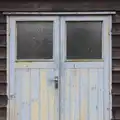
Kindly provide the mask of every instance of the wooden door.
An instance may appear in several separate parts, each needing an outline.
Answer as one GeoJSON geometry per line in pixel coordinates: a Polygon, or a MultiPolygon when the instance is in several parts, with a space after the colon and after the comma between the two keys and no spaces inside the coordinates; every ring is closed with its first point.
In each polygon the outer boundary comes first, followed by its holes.
{"type": "Polygon", "coordinates": [[[60,120],[109,120],[110,118],[110,99],[111,71],[111,43],[109,34],[110,32],[110,18],[108,17],[94,16],[65,16],[61,18],[61,85],[60,96],[61,94],[60,105],[61,105],[60,112],[61,110],[60,116],[60,120]]]}
{"type": "Polygon", "coordinates": [[[10,71],[10,96],[15,96],[13,97],[15,98],[11,97],[10,104],[10,120],[58,120],[58,99],[58,90],[56,87],[55,78],[56,80],[55,76],[59,77],[59,44],[59,40],[58,17],[32,17],[28,16],[30,17],[10,17],[10,46],[9,50],[10,54],[10,67],[9,65],[10,71]]]}
{"type": "Polygon", "coordinates": [[[10,120],[75,120],[110,120],[110,109],[111,99],[110,95],[111,89],[111,58],[110,23],[110,17],[106,16],[66,16],[36,16],[38,17],[28,16],[24,17],[18,16],[12,16],[8,19],[9,23],[10,39],[8,51],[9,63],[8,69],[10,78],[8,94],[10,99],[9,105],[10,111],[10,120]]]}

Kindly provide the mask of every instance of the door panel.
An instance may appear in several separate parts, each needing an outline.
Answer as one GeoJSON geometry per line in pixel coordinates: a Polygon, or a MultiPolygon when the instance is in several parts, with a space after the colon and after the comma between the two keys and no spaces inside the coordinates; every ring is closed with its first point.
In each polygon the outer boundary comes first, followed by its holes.
{"type": "Polygon", "coordinates": [[[10,101],[10,105],[15,107],[11,108],[10,115],[11,116],[10,120],[58,120],[58,109],[59,103],[58,94],[58,89],[55,89],[55,82],[54,80],[55,76],[59,76],[59,40],[58,17],[50,17],[46,16],[42,17],[38,16],[36,17],[30,16],[32,17],[13,17],[13,15],[10,19],[10,29],[11,27],[10,34],[10,73],[9,71],[10,77],[10,81],[12,85],[11,87],[10,85],[10,94],[14,95],[16,97],[13,97],[10,101]]]}
{"type": "Polygon", "coordinates": [[[15,104],[16,120],[52,120],[56,120],[56,109],[57,111],[56,104],[55,86],[54,82],[51,82],[51,81],[54,77],[54,72],[56,72],[52,69],[16,69],[15,76],[15,91],[16,97],[15,104]]]}
{"type": "Polygon", "coordinates": [[[108,110],[106,106],[106,103],[110,104],[109,103],[105,97],[107,92],[108,97],[109,95],[109,90],[108,86],[110,83],[109,78],[111,78],[107,76],[110,76],[110,71],[106,71],[108,70],[110,65],[110,61],[109,56],[110,52],[108,32],[108,20],[106,17],[92,17],[88,16],[80,17],[71,16],[66,16],[61,18],[61,49],[60,47],[61,55],[61,74],[60,103],[61,107],[60,108],[60,120],[79,120],[77,119],[84,120],[103,120],[103,119],[107,120],[109,119],[105,119],[106,114],[108,110]],[[108,90],[108,91],[106,89],[107,86],[108,90]],[[107,67],[104,66],[106,65],[107,67]]]}
{"type": "Polygon", "coordinates": [[[86,120],[93,120],[93,119],[97,120],[101,120],[103,117],[103,69],[89,69],[85,68],[87,69],[65,69],[63,72],[64,77],[62,78],[61,87],[61,120],[70,120],[68,119],[75,120],[81,119],[86,120]]]}

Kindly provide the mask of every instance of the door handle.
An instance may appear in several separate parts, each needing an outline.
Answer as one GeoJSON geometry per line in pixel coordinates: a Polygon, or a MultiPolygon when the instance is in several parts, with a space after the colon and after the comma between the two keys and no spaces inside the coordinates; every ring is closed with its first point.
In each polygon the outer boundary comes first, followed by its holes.
{"type": "Polygon", "coordinates": [[[58,76],[55,76],[54,78],[55,88],[58,89],[58,76]]]}

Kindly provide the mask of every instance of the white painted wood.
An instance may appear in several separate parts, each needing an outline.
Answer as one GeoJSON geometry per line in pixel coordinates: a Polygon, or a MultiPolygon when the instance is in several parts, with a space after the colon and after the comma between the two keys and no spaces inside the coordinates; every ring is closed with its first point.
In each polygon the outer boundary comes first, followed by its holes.
{"type": "Polygon", "coordinates": [[[104,21],[106,18],[106,16],[88,16],[90,15],[82,17],[80,16],[71,16],[73,17],[69,16],[65,16],[61,18],[64,19],[64,23],[66,21],[104,21]]]}
{"type": "Polygon", "coordinates": [[[24,119],[29,120],[30,118],[30,98],[29,100],[30,96],[30,80],[29,82],[30,78],[29,80],[30,76],[30,70],[26,69],[21,69],[23,70],[19,69],[16,69],[15,72],[15,96],[16,94],[15,101],[15,111],[14,116],[15,114],[14,118],[17,120],[26,120],[24,119]]]}
{"type": "Polygon", "coordinates": [[[12,29],[11,33],[10,33],[12,36],[13,37],[12,40],[14,44],[13,46],[15,47],[13,48],[14,50],[13,56],[15,57],[14,61],[16,61],[16,64],[20,62],[20,61],[23,62],[29,61],[30,62],[34,62],[32,61],[37,62],[54,62],[56,59],[59,60],[59,58],[57,58],[59,54],[58,55],[59,45],[58,43],[60,42],[56,42],[59,40],[59,31],[58,26],[59,24],[58,17],[52,16],[44,16],[40,17],[38,16],[34,17],[28,16],[23,16],[25,17],[20,16],[14,17],[16,16],[11,16],[10,19],[10,26],[11,28],[9,29],[12,29]],[[16,34],[17,36],[16,29],[16,22],[18,21],[53,21],[53,59],[51,60],[52,59],[48,60],[46,60],[40,59],[42,60],[34,59],[18,59],[16,58],[17,54],[17,43],[16,34]],[[13,36],[12,34],[13,32],[13,36]]]}
{"type": "Polygon", "coordinates": [[[111,63],[112,59],[112,55],[111,57],[112,52],[111,39],[111,33],[112,27],[111,29],[112,21],[111,23],[111,18],[110,16],[106,18],[104,24],[103,22],[104,26],[104,32],[106,32],[106,34],[104,33],[105,40],[104,59],[105,60],[104,65],[104,119],[106,120],[111,119],[112,115],[111,109],[112,109],[111,97],[112,97],[111,93],[112,77],[112,61],[111,63]]]}
{"type": "Polygon", "coordinates": [[[41,105],[40,109],[41,113],[40,111],[40,119],[43,120],[48,120],[48,95],[47,82],[46,78],[47,79],[46,73],[47,71],[46,70],[42,70],[40,73],[40,81],[41,79],[40,86],[40,99],[41,97],[40,102],[40,107],[41,105]]]}
{"type": "Polygon", "coordinates": [[[10,19],[14,21],[14,23],[17,21],[54,21],[59,17],[51,16],[10,16],[10,19]]]}
{"type": "MultiPolygon", "coordinates": [[[[73,71],[81,70],[80,71],[80,85],[79,87],[81,88],[80,91],[81,94],[79,94],[80,98],[79,101],[80,107],[80,111],[79,115],[77,114],[74,116],[78,116],[78,119],[94,120],[101,119],[99,120],[103,119],[107,120],[111,118],[111,110],[108,108],[112,108],[109,106],[112,106],[111,101],[111,96],[110,98],[111,90],[111,64],[111,37],[109,36],[111,33],[111,17],[104,16],[83,16],[85,17],[77,16],[65,16],[61,18],[61,50],[60,48],[61,56],[61,71],[67,72],[71,70],[68,69],[72,69],[70,73],[70,75],[74,81],[75,82],[76,82],[76,79],[73,74],[74,73],[73,71]],[[101,21],[103,22],[102,27],[102,59],[98,60],[82,60],[72,60],[70,61],[66,60],[66,43],[67,39],[66,26],[66,21],[101,21]],[[81,103],[87,99],[88,101],[83,106],[83,103],[81,103]],[[86,88],[89,88],[88,93],[85,92],[87,92],[86,88]],[[87,72],[84,71],[89,71],[87,76],[87,72]],[[99,82],[100,78],[102,80],[99,82]],[[86,99],[85,100],[83,99],[86,98],[86,99]],[[103,90],[105,91],[100,91],[103,90]]],[[[74,104],[77,101],[73,98],[75,97],[73,85],[71,88],[70,88],[72,92],[70,94],[70,101],[71,107],[69,112],[66,112],[70,114],[70,118],[73,119],[74,113],[74,107],[77,108],[74,104]],[[71,110],[73,110],[72,112],[71,114],[71,110]],[[72,103],[73,101],[73,105],[72,103]]],[[[67,83],[65,81],[64,83],[66,77],[64,76],[61,77],[62,82],[62,86],[64,86],[65,87],[65,91],[61,91],[63,95],[63,96],[67,96],[68,93],[65,92],[67,88],[66,87],[69,87],[67,83]]],[[[63,102],[62,101],[63,106],[67,105],[65,103],[65,101],[66,99],[61,98],[63,102]]],[[[74,85],[76,84],[71,82],[69,83],[74,85]]],[[[62,109],[64,112],[65,107],[64,107],[62,109]]],[[[64,113],[65,115],[63,116],[66,116],[66,114],[64,113]]]]}
{"type": "Polygon", "coordinates": [[[98,118],[97,117],[98,111],[97,96],[97,91],[98,87],[97,83],[98,77],[98,73],[97,69],[90,69],[89,72],[89,120],[94,120],[92,119],[97,120],[98,118]]]}
{"type": "MultiPolygon", "coordinates": [[[[9,28],[10,24],[8,23],[10,23],[8,15],[6,18],[7,20],[6,29],[7,27],[6,31],[7,29],[7,42],[6,40],[7,44],[7,54],[6,52],[7,56],[7,95],[9,99],[10,97],[10,78],[9,80],[10,75],[9,70],[10,72],[10,63],[9,65],[10,59],[10,55],[9,50],[10,52],[10,47],[9,42],[10,44],[9,40],[10,40],[9,36],[9,32],[10,26],[9,28]]],[[[10,112],[10,102],[8,99],[7,110],[7,118],[5,119],[9,120],[11,115],[10,112]]]]}
{"type": "MultiPolygon", "coordinates": [[[[71,97],[70,99],[70,92],[73,92],[72,95],[73,95],[72,98],[74,99],[74,91],[71,90],[71,83],[70,74],[70,70],[66,71],[65,72],[65,76],[64,85],[65,83],[64,88],[64,93],[61,94],[64,94],[64,110],[65,108],[64,112],[64,116],[63,120],[68,120],[73,118],[70,116],[70,110],[72,109],[70,109],[73,103],[71,102],[70,101],[71,97]],[[71,103],[71,104],[70,105],[70,103],[71,103]]],[[[71,115],[75,113],[74,112],[72,113],[71,114],[71,115]]]]}
{"type": "Polygon", "coordinates": [[[15,75],[15,92],[16,96],[15,101],[15,109],[14,118],[17,120],[35,120],[43,120],[41,119],[50,120],[56,120],[57,118],[57,106],[55,100],[56,102],[56,97],[54,83],[49,80],[54,78],[54,70],[49,69],[27,69],[29,68],[24,69],[18,68],[20,69],[16,69],[15,75]]]}
{"type": "Polygon", "coordinates": [[[58,116],[59,110],[58,112],[59,107],[58,102],[59,104],[58,94],[58,90],[55,89],[55,84],[53,81],[55,76],[59,76],[59,31],[58,26],[59,28],[59,22],[58,17],[16,17],[10,17],[9,26],[10,24],[9,32],[10,30],[10,38],[9,36],[10,41],[8,45],[9,45],[10,51],[8,48],[8,51],[10,67],[8,66],[10,76],[9,81],[10,79],[10,95],[17,95],[10,102],[9,108],[10,107],[9,113],[10,111],[10,116],[9,120],[14,120],[12,119],[21,120],[34,120],[32,119],[39,120],[58,120],[59,114],[58,116]],[[53,21],[53,49],[53,60],[45,61],[39,61],[35,60],[31,61],[21,60],[16,60],[16,21],[53,21]]]}
{"type": "Polygon", "coordinates": [[[112,16],[109,16],[108,19],[109,23],[108,21],[109,26],[108,24],[109,28],[108,32],[109,31],[110,31],[109,34],[109,38],[108,36],[109,42],[109,46],[108,44],[109,48],[108,52],[109,50],[109,53],[108,58],[109,56],[108,60],[109,58],[108,68],[109,72],[108,70],[109,76],[108,74],[109,78],[109,82],[108,80],[109,88],[108,93],[109,101],[108,99],[109,103],[110,110],[107,112],[111,113],[107,116],[111,118],[108,119],[112,119],[112,41],[111,43],[112,39],[112,16]]]}
{"type": "MultiPolygon", "coordinates": [[[[76,98],[75,107],[75,120],[79,119],[80,114],[79,116],[80,112],[80,103],[81,99],[80,101],[81,96],[80,92],[81,92],[80,88],[81,89],[80,87],[81,83],[80,82],[80,78],[81,74],[79,69],[77,69],[76,73],[75,77],[76,75],[75,89],[75,100],[76,98]]],[[[73,80],[73,82],[74,82],[74,81],[73,80]]]]}
{"type": "MultiPolygon", "coordinates": [[[[69,113],[71,120],[75,120],[75,104],[76,100],[75,96],[78,91],[75,91],[76,87],[77,86],[75,86],[77,81],[76,76],[76,71],[77,70],[74,69],[70,70],[70,71],[69,75],[71,76],[70,85],[71,83],[70,87],[70,103],[69,102],[69,101],[67,101],[69,105],[70,104],[70,111],[69,113]],[[73,80],[74,80],[74,81],[73,82],[73,80]]],[[[66,88],[67,88],[67,87],[65,84],[66,88]]],[[[68,70],[67,69],[67,71],[68,71],[68,70]]],[[[70,76],[68,76],[68,77],[69,77],[70,76]]],[[[66,97],[66,94],[65,95],[66,97]]],[[[66,114],[65,115],[66,117],[66,114]]]]}
{"type": "Polygon", "coordinates": [[[3,12],[3,14],[8,15],[26,15],[24,14],[29,15],[107,15],[116,14],[116,12],[114,11],[109,12],[111,11],[106,12],[108,11],[104,12],[106,11],[102,12],[3,12]]]}
{"type": "Polygon", "coordinates": [[[96,70],[98,71],[98,81],[97,79],[98,83],[98,91],[97,92],[98,96],[97,94],[98,100],[98,120],[103,120],[104,118],[104,109],[103,108],[104,106],[103,101],[104,103],[103,99],[104,87],[103,89],[104,82],[104,78],[103,73],[104,71],[105,70],[101,69],[96,70]]]}
{"type": "Polygon", "coordinates": [[[30,102],[30,69],[21,70],[23,71],[23,74],[21,75],[20,73],[19,76],[16,76],[17,78],[22,76],[21,82],[22,86],[21,84],[21,93],[22,91],[21,100],[21,119],[24,120],[30,120],[30,104],[29,106],[30,102]]]}
{"type": "MultiPolygon", "coordinates": [[[[62,36],[61,41],[62,47],[61,51],[63,55],[63,56],[62,60],[67,62],[66,55],[67,51],[66,53],[67,45],[67,33],[66,22],[69,21],[80,21],[78,22],[83,21],[94,21],[92,22],[97,21],[102,21],[103,23],[103,25],[102,34],[103,32],[102,37],[102,58],[99,60],[104,60],[104,51],[105,45],[106,39],[105,41],[106,37],[103,35],[107,33],[108,32],[104,32],[106,28],[105,29],[105,24],[104,24],[107,19],[107,17],[106,16],[102,17],[104,16],[96,16],[98,17],[94,16],[83,16],[85,17],[77,16],[71,16],[73,17],[69,16],[65,16],[61,18],[61,27],[62,25],[61,30],[61,38],[62,36]]],[[[76,63],[80,62],[78,63],[80,63],[82,59],[79,61],[79,59],[76,63]]],[[[95,61],[94,59],[93,62],[97,62],[97,60],[95,61]]],[[[74,62],[74,60],[72,61],[71,59],[71,62],[74,62]]],[[[109,28],[108,30],[110,31],[109,28]]],[[[88,60],[87,62],[89,62],[88,60]]]]}
{"type": "Polygon", "coordinates": [[[21,108],[22,110],[21,104],[22,94],[22,90],[21,89],[22,85],[21,81],[22,77],[25,77],[23,76],[24,70],[20,70],[22,69],[18,70],[15,70],[15,92],[16,96],[15,103],[15,119],[17,120],[21,120],[21,108]],[[19,77],[18,78],[18,76],[19,76],[19,77]]]}
{"type": "Polygon", "coordinates": [[[9,81],[9,88],[8,86],[9,90],[8,98],[9,102],[8,100],[9,106],[9,119],[12,120],[14,119],[15,115],[14,116],[15,109],[14,111],[15,102],[14,98],[11,98],[11,96],[14,96],[15,98],[15,91],[14,87],[15,89],[14,83],[15,83],[14,79],[15,75],[14,67],[14,42],[9,40],[12,40],[15,34],[14,32],[9,29],[11,29],[10,26],[13,26],[14,28],[14,22],[9,20],[8,19],[9,25],[9,26],[8,30],[9,28],[8,35],[10,35],[8,40],[7,41],[8,46],[7,50],[8,48],[7,52],[9,52],[7,54],[9,58],[7,63],[9,64],[7,65],[9,70],[8,71],[9,74],[7,75],[9,75],[7,81],[9,81]],[[12,52],[13,54],[11,54],[12,52]]]}
{"type": "Polygon", "coordinates": [[[99,120],[103,119],[103,112],[104,114],[103,105],[103,83],[103,76],[104,78],[103,74],[104,70],[102,69],[90,69],[86,68],[82,69],[70,69],[66,68],[63,72],[65,73],[61,83],[61,88],[63,88],[61,91],[62,96],[61,97],[61,107],[62,105],[61,112],[61,120],[65,120],[69,119],[74,120],[82,119],[87,120],[93,120],[91,119],[99,120]]]}
{"type": "Polygon", "coordinates": [[[84,68],[82,69],[87,68],[103,68],[104,67],[104,63],[102,62],[65,62],[64,64],[63,62],[63,67],[66,68],[77,68],[75,69],[82,68],[80,69],[84,68]]]}
{"type": "Polygon", "coordinates": [[[63,67],[61,67],[61,73],[60,74],[62,75],[60,76],[60,85],[59,85],[59,88],[60,88],[60,103],[59,104],[60,104],[60,120],[64,120],[64,116],[65,116],[65,104],[64,104],[64,100],[65,100],[65,88],[66,88],[65,83],[66,81],[63,81],[66,80],[66,78],[64,78],[66,73],[65,70],[63,69],[63,67]],[[65,79],[63,80],[63,79],[65,79]]]}
{"type": "Polygon", "coordinates": [[[15,68],[34,68],[32,69],[37,68],[50,68],[48,69],[52,68],[50,69],[55,68],[58,66],[53,62],[17,62],[19,63],[15,63],[15,68]]]}
{"type": "Polygon", "coordinates": [[[111,43],[110,39],[111,39],[110,35],[111,25],[111,17],[107,16],[83,16],[85,17],[77,16],[61,16],[63,17],[53,16],[10,16],[9,24],[8,28],[10,33],[8,44],[8,51],[7,49],[9,59],[8,60],[8,79],[9,87],[8,93],[10,98],[10,95],[15,95],[15,97],[9,100],[10,103],[8,107],[10,108],[8,112],[10,115],[10,120],[16,119],[17,120],[34,120],[32,119],[39,120],[76,120],[80,119],[87,120],[109,120],[111,117],[111,105],[112,107],[111,98],[111,43]],[[24,60],[18,61],[16,59],[16,48],[15,44],[16,40],[15,36],[16,36],[15,22],[19,20],[20,21],[54,21],[54,28],[53,32],[54,40],[53,50],[54,56],[53,60],[45,61],[36,61],[38,60],[28,61],[24,60]],[[102,53],[102,59],[98,60],[88,61],[68,61],[65,59],[66,55],[66,25],[65,21],[74,21],[103,21],[103,33],[102,40],[103,44],[102,53]],[[59,88],[55,90],[54,77],[58,75],[59,88]]]}
{"type": "Polygon", "coordinates": [[[88,112],[89,99],[89,95],[90,97],[89,92],[89,85],[90,81],[89,76],[89,70],[87,69],[80,69],[80,87],[79,85],[80,89],[80,95],[79,93],[80,99],[80,107],[79,105],[80,109],[80,119],[82,119],[86,120],[90,119],[90,115],[89,117],[90,113],[88,116],[89,110],[88,112]]]}
{"type": "Polygon", "coordinates": [[[48,120],[57,120],[57,113],[58,115],[57,110],[57,103],[56,100],[57,102],[57,97],[55,93],[55,86],[54,82],[52,82],[48,79],[53,79],[54,74],[54,70],[48,70],[47,74],[48,84],[48,112],[49,110],[48,115],[48,120]]]}
{"type": "Polygon", "coordinates": [[[32,120],[40,120],[39,115],[40,111],[39,113],[40,109],[39,103],[40,97],[40,70],[38,69],[31,69],[30,74],[30,78],[31,76],[30,81],[30,88],[31,86],[30,93],[31,107],[30,111],[31,110],[30,112],[32,113],[30,114],[31,116],[30,115],[31,119],[32,120]]]}

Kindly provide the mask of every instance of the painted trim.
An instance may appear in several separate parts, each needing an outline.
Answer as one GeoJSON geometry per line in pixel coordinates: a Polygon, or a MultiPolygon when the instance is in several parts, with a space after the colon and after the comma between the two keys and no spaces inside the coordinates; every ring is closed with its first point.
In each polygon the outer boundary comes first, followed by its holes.
{"type": "Polygon", "coordinates": [[[7,19],[6,29],[7,27],[7,72],[6,70],[7,74],[7,94],[8,98],[7,111],[7,120],[10,120],[10,103],[9,98],[10,86],[10,82],[9,79],[10,81],[9,77],[10,79],[9,70],[9,60],[10,62],[9,57],[10,59],[9,54],[9,39],[10,41],[9,36],[9,28],[10,30],[9,25],[10,25],[9,22],[9,18],[8,15],[6,19],[7,19]]]}
{"type": "MultiPolygon", "coordinates": [[[[98,21],[103,22],[102,27],[102,57],[99,59],[94,59],[93,61],[96,62],[99,60],[100,61],[104,61],[104,54],[103,56],[104,52],[105,46],[104,48],[105,40],[104,31],[105,27],[104,29],[104,23],[105,21],[107,16],[86,16],[82,17],[80,16],[75,17],[77,16],[72,17],[70,16],[62,16],[61,19],[61,25],[62,25],[61,29],[61,33],[62,41],[61,39],[62,47],[61,51],[64,57],[63,59],[62,57],[63,62],[66,61],[66,62],[69,61],[74,62],[76,61],[73,59],[71,60],[70,58],[70,60],[65,58],[67,58],[66,55],[67,57],[66,52],[67,49],[66,48],[67,44],[66,46],[67,42],[66,43],[67,39],[67,34],[66,36],[67,32],[66,34],[67,30],[66,25],[66,21],[81,21],[83,22],[88,21],[92,21],[92,22],[96,21],[94,22],[98,21]]],[[[75,62],[77,62],[84,61],[84,59],[80,59],[75,62]]],[[[92,58],[91,60],[89,59],[87,59],[86,62],[90,62],[91,61],[92,63],[92,58]]],[[[105,33],[106,35],[106,32],[105,33]]]]}
{"type": "Polygon", "coordinates": [[[105,62],[104,63],[104,118],[105,120],[109,120],[112,119],[112,110],[111,112],[112,108],[112,96],[111,92],[112,78],[112,49],[111,36],[112,22],[112,18],[111,16],[107,16],[104,23],[104,29],[106,33],[105,36],[106,39],[105,40],[106,43],[105,44],[106,46],[104,52],[105,52],[104,55],[105,62]]]}
{"type": "Polygon", "coordinates": [[[9,90],[7,94],[8,96],[8,105],[9,111],[8,109],[9,115],[7,118],[7,120],[13,120],[15,116],[14,115],[14,109],[15,105],[14,107],[15,102],[14,97],[15,97],[14,84],[14,71],[13,67],[14,69],[14,63],[13,65],[14,59],[14,55],[13,57],[14,53],[14,48],[15,50],[14,46],[14,42],[13,41],[9,41],[11,40],[13,35],[15,35],[11,29],[10,26],[11,24],[14,28],[14,22],[12,21],[10,21],[10,17],[8,15],[7,20],[7,82],[8,80],[7,90],[9,90]]]}
{"type": "Polygon", "coordinates": [[[69,62],[64,62],[63,64],[63,68],[67,69],[65,68],[70,69],[68,68],[74,69],[88,69],[86,68],[91,69],[89,68],[94,69],[100,68],[98,69],[104,69],[104,62],[80,62],[79,63],[77,62],[78,63],[74,62],[67,63],[69,62]]]}
{"type": "Polygon", "coordinates": [[[109,111],[110,117],[111,120],[112,118],[112,110],[111,112],[112,108],[112,85],[111,87],[112,83],[112,33],[111,35],[112,27],[112,16],[109,16],[108,20],[109,22],[109,30],[110,30],[108,34],[109,34],[109,43],[110,41],[109,46],[109,65],[108,63],[109,69],[108,68],[109,72],[109,75],[110,73],[109,78],[109,85],[110,83],[109,88],[109,92],[108,90],[109,94],[108,92],[109,96],[109,106],[110,108],[109,109],[110,113],[109,111]]]}
{"type": "Polygon", "coordinates": [[[58,17],[56,16],[41,16],[43,17],[37,16],[16,16],[18,17],[14,16],[10,16],[10,21],[13,21],[13,28],[12,28],[15,32],[15,38],[14,37],[13,40],[15,44],[14,48],[15,47],[14,55],[15,53],[15,61],[18,62],[34,62],[32,61],[37,62],[54,62],[57,55],[53,49],[53,57],[52,59],[17,59],[17,43],[16,39],[15,39],[17,37],[16,22],[19,21],[52,21],[53,23],[53,48],[54,50],[56,45],[58,46],[56,42],[56,39],[58,39],[58,36],[56,30],[57,32],[57,27],[58,17]]]}
{"type": "Polygon", "coordinates": [[[108,12],[110,11],[106,12],[3,12],[3,14],[8,15],[105,15],[116,14],[116,12],[114,11],[108,12]]]}
{"type": "MultiPolygon", "coordinates": [[[[107,65],[106,63],[104,64],[106,69],[107,69],[107,74],[106,79],[107,79],[104,85],[105,86],[104,97],[105,97],[104,110],[105,110],[104,113],[105,120],[110,120],[112,117],[112,96],[111,91],[112,85],[111,87],[112,83],[112,50],[111,35],[112,23],[112,19],[111,15],[107,16],[106,15],[105,22],[105,27],[104,25],[106,32],[109,34],[105,34],[106,39],[108,43],[106,47],[107,53],[110,53],[104,58],[107,59],[107,65]]],[[[11,78],[10,73],[12,72],[10,68],[11,68],[10,62],[12,60],[14,59],[14,54],[10,57],[11,50],[13,53],[15,49],[14,46],[14,42],[10,43],[10,39],[12,38],[14,30],[12,33],[10,26],[10,24],[12,24],[14,28],[15,27],[14,24],[14,20],[11,20],[10,22],[10,18],[11,17],[7,16],[7,84],[8,82],[7,89],[8,100],[7,111],[7,120],[13,120],[14,118],[14,99],[12,100],[10,100],[10,95],[13,94],[14,89],[13,87],[11,91],[10,89],[11,83],[15,81],[13,80],[14,81],[9,81],[11,78]],[[12,45],[12,46],[10,49],[10,45],[12,45]],[[12,94],[11,92],[12,90],[12,94]]],[[[13,73],[12,77],[12,79],[14,75],[13,73]]],[[[14,86],[14,83],[13,84],[12,86],[14,86]]],[[[95,15],[100,15],[98,14],[97,14],[95,15]]],[[[59,25],[58,22],[57,24],[59,25]]],[[[19,18],[21,18],[20,16],[19,18]]],[[[15,67],[14,65],[13,67],[15,67]]]]}
{"type": "Polygon", "coordinates": [[[112,16],[109,16],[108,20],[109,18],[108,22],[109,20],[109,31],[110,29],[109,36],[109,43],[110,41],[109,46],[109,75],[110,73],[109,80],[109,94],[108,92],[109,96],[109,101],[110,109],[109,107],[110,111],[110,119],[112,119],[112,31],[111,33],[112,29],[112,16]]]}

